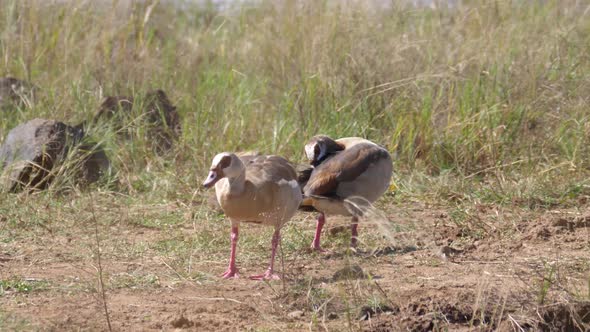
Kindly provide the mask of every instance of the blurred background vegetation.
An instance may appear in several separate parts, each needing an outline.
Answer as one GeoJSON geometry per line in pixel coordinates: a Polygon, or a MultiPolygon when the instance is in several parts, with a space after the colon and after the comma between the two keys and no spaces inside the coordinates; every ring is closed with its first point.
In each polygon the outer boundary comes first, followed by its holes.
{"type": "Polygon", "coordinates": [[[82,1],[0,0],[0,76],[14,76],[31,82],[40,88],[32,107],[16,107],[0,116],[0,141],[15,125],[39,116],[74,124],[91,119],[106,95],[141,96],[152,89],[163,89],[178,108],[182,121],[183,133],[174,151],[164,157],[151,153],[142,137],[124,142],[106,131],[90,132],[105,147],[121,181],[130,191],[173,196],[183,192],[190,196],[202,179],[213,155],[224,150],[250,150],[281,154],[297,162],[302,161],[305,140],[320,132],[334,137],[363,136],[384,145],[395,155],[396,181],[400,193],[425,194],[444,199],[463,199],[548,205],[567,201],[587,191],[590,157],[590,7],[582,1],[567,0],[529,1],[470,1],[451,5],[423,6],[394,2],[370,6],[363,2],[315,1],[264,1],[221,8],[213,4],[177,4],[162,1],[106,2],[82,1]]]}

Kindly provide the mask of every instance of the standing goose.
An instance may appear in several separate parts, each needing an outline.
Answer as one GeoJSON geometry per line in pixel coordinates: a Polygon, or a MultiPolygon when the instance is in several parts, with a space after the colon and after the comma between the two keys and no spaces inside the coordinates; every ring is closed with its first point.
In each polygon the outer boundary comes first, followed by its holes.
{"type": "Polygon", "coordinates": [[[302,198],[301,190],[297,180],[296,172],[287,160],[278,156],[249,156],[241,159],[236,154],[226,152],[216,155],[213,159],[209,174],[203,185],[207,188],[215,185],[217,199],[225,214],[231,220],[231,252],[228,270],[221,277],[226,278],[237,278],[238,274],[235,261],[239,227],[240,222],[251,222],[275,227],[275,231],[272,240],[272,249],[269,267],[266,272],[260,275],[251,276],[250,279],[259,280],[280,279],[273,271],[276,249],[280,239],[280,230],[285,223],[291,219],[301,202],[302,198]]]}
{"type": "Polygon", "coordinates": [[[352,216],[351,233],[351,247],[355,248],[357,244],[358,230],[358,218],[362,216],[362,206],[375,201],[385,193],[389,186],[392,175],[392,158],[387,150],[368,140],[356,137],[343,138],[335,140],[323,135],[313,137],[305,146],[306,155],[314,169],[303,189],[304,198],[301,206],[311,206],[320,212],[317,221],[317,225],[312,247],[314,249],[323,252],[320,243],[321,232],[325,222],[325,215],[337,215],[352,216]],[[361,205],[361,209],[353,204],[348,203],[352,201],[361,205]]]}
{"type": "MultiPolygon", "coordinates": [[[[247,164],[253,159],[262,155],[257,151],[241,151],[239,152],[235,152],[236,156],[243,162],[241,163],[247,164]]],[[[209,207],[219,212],[223,211],[217,199],[215,191],[211,191],[207,196],[206,202],[209,207]]],[[[309,178],[309,176],[306,177],[309,178]]]]}

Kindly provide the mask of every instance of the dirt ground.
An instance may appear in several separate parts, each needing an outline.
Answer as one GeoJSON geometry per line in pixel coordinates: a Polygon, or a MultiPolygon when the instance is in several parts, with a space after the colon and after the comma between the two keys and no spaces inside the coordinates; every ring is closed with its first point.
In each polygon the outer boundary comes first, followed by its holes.
{"type": "MultiPolygon", "coordinates": [[[[243,234],[261,234],[259,243],[237,247],[241,279],[223,280],[218,277],[225,269],[229,252],[229,226],[221,224],[213,235],[222,239],[210,243],[219,247],[209,260],[194,252],[187,256],[200,258],[180,263],[173,261],[180,253],[157,251],[153,245],[173,232],[178,239],[195,237],[194,216],[185,213],[184,221],[161,228],[120,222],[100,227],[103,277],[107,293],[102,297],[99,286],[97,256],[93,248],[94,230],[91,223],[73,223],[60,230],[39,228],[20,236],[14,228],[4,233],[12,236],[0,240],[0,278],[4,283],[0,296],[0,324],[5,330],[86,331],[108,330],[103,303],[105,297],[111,326],[114,331],[338,331],[421,331],[444,330],[457,331],[488,330],[511,331],[584,331],[590,328],[590,206],[549,210],[533,210],[515,205],[510,207],[487,205],[463,207],[432,206],[418,202],[403,202],[382,207],[390,222],[385,225],[367,222],[360,226],[361,243],[359,252],[346,251],[347,232],[341,231],[347,220],[329,220],[324,243],[334,251],[329,254],[313,254],[293,240],[283,240],[285,255],[277,264],[284,273],[283,281],[257,282],[248,280],[248,274],[264,270],[269,253],[266,232],[258,226],[243,225],[243,234]],[[130,252],[142,246],[148,248],[139,255],[130,252]]],[[[303,229],[301,243],[310,242],[314,227],[313,215],[300,213],[291,224],[291,229],[303,229]]]]}

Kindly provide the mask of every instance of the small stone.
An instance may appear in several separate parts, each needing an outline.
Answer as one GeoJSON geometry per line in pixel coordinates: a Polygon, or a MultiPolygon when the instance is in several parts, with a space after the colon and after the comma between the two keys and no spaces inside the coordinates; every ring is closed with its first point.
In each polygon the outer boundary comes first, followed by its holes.
{"type": "Polygon", "coordinates": [[[349,232],[349,227],[343,226],[335,226],[329,229],[329,233],[333,236],[343,233],[345,233],[349,232]]]}
{"type": "Polygon", "coordinates": [[[442,246],[439,251],[439,255],[442,259],[447,260],[448,258],[459,254],[462,253],[462,250],[460,250],[453,248],[449,246],[442,246]]]}
{"type": "Polygon", "coordinates": [[[367,320],[373,316],[375,315],[375,311],[370,307],[366,306],[363,306],[360,310],[357,319],[361,321],[366,320],[367,320]]]}
{"type": "Polygon", "coordinates": [[[188,328],[194,326],[194,322],[193,322],[184,316],[184,313],[182,313],[178,318],[174,319],[171,321],[171,325],[176,328],[188,328]]]}
{"type": "Polygon", "coordinates": [[[304,311],[298,310],[291,312],[287,315],[290,318],[299,318],[303,316],[304,316],[304,311]]]}
{"type": "Polygon", "coordinates": [[[395,314],[399,312],[399,308],[395,307],[391,307],[387,305],[382,305],[380,306],[375,308],[370,306],[365,306],[361,307],[359,313],[357,317],[357,319],[361,321],[363,320],[367,320],[373,317],[378,314],[384,314],[391,315],[395,314]]]}
{"type": "Polygon", "coordinates": [[[334,273],[333,278],[336,281],[342,280],[357,279],[364,279],[368,277],[359,265],[353,265],[351,266],[347,266],[339,270],[334,273]]]}

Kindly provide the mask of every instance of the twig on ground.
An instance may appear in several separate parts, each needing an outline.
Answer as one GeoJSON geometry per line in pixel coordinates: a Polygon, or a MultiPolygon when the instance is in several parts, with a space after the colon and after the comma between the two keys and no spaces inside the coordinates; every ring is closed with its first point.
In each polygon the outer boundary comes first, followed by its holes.
{"type": "Polygon", "coordinates": [[[110,318],[106,297],[106,292],[104,287],[103,276],[103,270],[102,266],[100,248],[101,248],[98,227],[98,222],[96,216],[93,202],[94,202],[92,193],[90,193],[91,198],[90,203],[91,212],[94,225],[94,229],[96,245],[96,252],[98,268],[98,278],[105,316],[108,326],[108,330],[112,332],[112,328],[110,318]]]}

